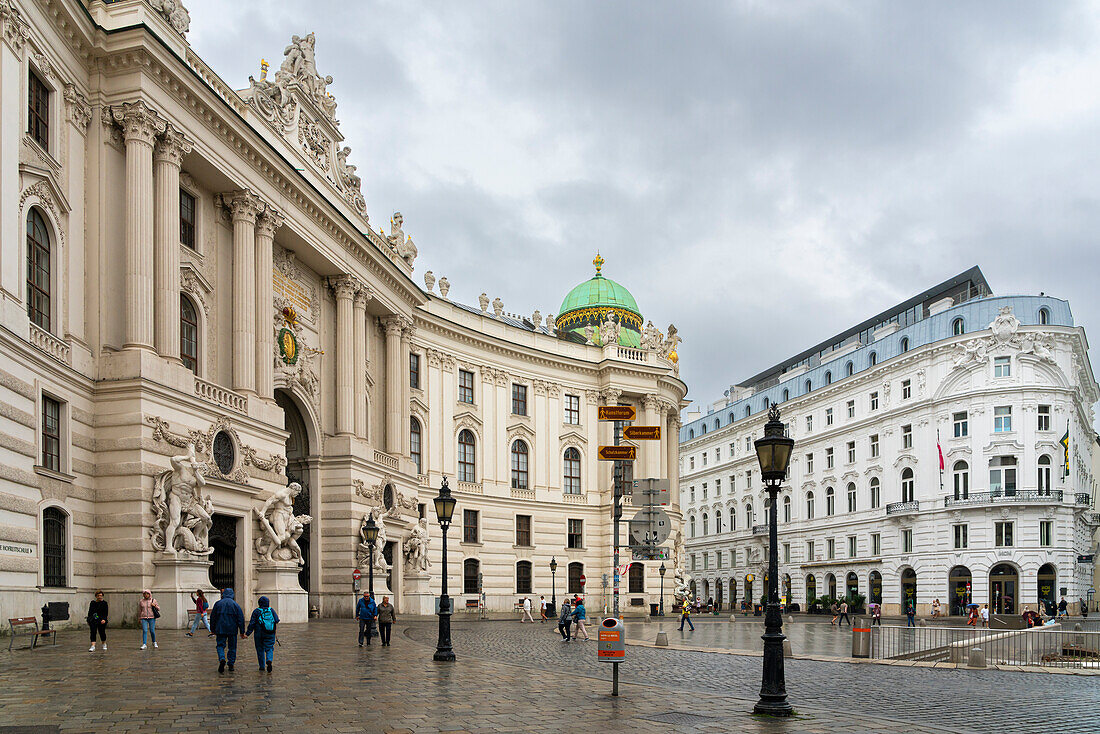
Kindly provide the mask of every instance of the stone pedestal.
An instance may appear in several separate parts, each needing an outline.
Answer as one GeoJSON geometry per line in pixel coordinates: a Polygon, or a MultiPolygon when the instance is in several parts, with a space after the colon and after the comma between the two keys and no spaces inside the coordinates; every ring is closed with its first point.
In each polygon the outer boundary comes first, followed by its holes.
{"type": "Polygon", "coordinates": [[[161,617],[157,622],[158,627],[170,629],[182,629],[188,626],[188,610],[195,608],[190,595],[198,589],[203,589],[211,604],[218,598],[219,594],[210,584],[209,573],[212,562],[208,556],[180,552],[178,556],[161,553],[154,558],[155,573],[153,585],[151,589],[160,607],[161,617]]]}
{"type": "Polygon", "coordinates": [[[416,615],[435,615],[435,597],[430,590],[430,576],[426,574],[409,574],[404,577],[403,610],[405,614],[416,615]]]}
{"type": "Polygon", "coordinates": [[[301,588],[298,579],[299,567],[296,561],[275,561],[271,562],[261,562],[256,565],[256,599],[236,599],[245,611],[246,617],[257,604],[259,596],[267,596],[282,622],[289,623],[304,623],[308,621],[308,593],[301,588]]]}

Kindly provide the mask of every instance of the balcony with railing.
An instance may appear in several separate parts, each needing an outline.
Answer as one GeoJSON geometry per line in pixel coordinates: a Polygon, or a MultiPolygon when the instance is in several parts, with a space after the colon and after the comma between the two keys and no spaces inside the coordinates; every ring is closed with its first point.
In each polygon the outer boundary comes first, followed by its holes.
{"type": "Polygon", "coordinates": [[[766,523],[762,525],[754,525],[752,528],[752,534],[755,535],[767,534],[769,527],[766,523]]]}
{"type": "Polygon", "coordinates": [[[1077,506],[1083,506],[1088,507],[1091,503],[1091,496],[1087,493],[1074,493],[1074,504],[1077,506]]]}
{"type": "Polygon", "coordinates": [[[949,507],[967,505],[976,505],[1014,503],[1061,503],[1063,499],[1063,490],[1001,490],[988,492],[970,492],[957,498],[953,495],[947,495],[944,499],[944,506],[949,507]]]}
{"type": "Polygon", "coordinates": [[[900,502],[890,503],[886,505],[886,514],[891,515],[904,514],[916,512],[919,510],[919,501],[911,501],[909,502],[900,502]]]}
{"type": "Polygon", "coordinates": [[[223,387],[217,384],[203,379],[196,376],[194,388],[196,396],[214,404],[241,413],[247,413],[247,397],[241,394],[223,387]]]}
{"type": "Polygon", "coordinates": [[[397,471],[399,466],[399,462],[397,458],[376,449],[374,452],[374,461],[392,470],[397,471]]]}

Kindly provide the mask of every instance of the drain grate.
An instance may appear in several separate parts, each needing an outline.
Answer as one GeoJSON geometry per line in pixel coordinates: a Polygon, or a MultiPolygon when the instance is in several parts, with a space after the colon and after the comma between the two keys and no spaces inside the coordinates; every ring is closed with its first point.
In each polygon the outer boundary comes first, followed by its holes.
{"type": "Polygon", "coordinates": [[[663,723],[672,724],[682,724],[689,725],[702,724],[719,719],[719,717],[694,714],[685,712],[672,711],[670,712],[638,717],[646,720],[663,723]]]}

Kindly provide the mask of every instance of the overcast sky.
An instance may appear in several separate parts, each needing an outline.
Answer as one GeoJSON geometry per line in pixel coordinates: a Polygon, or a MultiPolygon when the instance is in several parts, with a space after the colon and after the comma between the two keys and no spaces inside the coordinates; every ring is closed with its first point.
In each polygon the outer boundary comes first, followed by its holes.
{"type": "Polygon", "coordinates": [[[371,223],[378,227],[398,209],[419,249],[415,279],[428,269],[452,282],[451,298],[476,305],[480,292],[503,298],[507,312],[555,314],[568,289],[591,276],[597,248],[607,260],[604,273],[631,289],[644,316],[663,328],[673,321],[682,335],[681,370],[695,404],[705,406],[733,384],[977,263],[997,294],[1044,292],[1070,300],[1076,322],[1100,341],[1100,307],[1096,299],[1100,210],[1100,8],[1096,2],[590,2],[306,2],[190,0],[192,46],[232,87],[243,88],[264,57],[277,69],[290,36],[315,31],[318,71],[333,76],[340,120],[362,182],[371,223]]]}

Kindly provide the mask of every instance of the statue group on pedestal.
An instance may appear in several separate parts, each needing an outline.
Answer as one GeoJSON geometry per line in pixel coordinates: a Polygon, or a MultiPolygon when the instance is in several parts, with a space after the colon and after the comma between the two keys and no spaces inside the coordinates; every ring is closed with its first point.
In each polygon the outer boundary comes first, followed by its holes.
{"type": "Polygon", "coordinates": [[[253,510],[261,527],[261,533],[255,542],[256,553],[262,559],[269,562],[278,561],[296,561],[299,566],[303,565],[302,551],[297,542],[313,518],[308,515],[295,515],[293,508],[294,500],[303,489],[298,482],[292,482],[286,486],[276,491],[267,500],[261,508],[253,510]]]}
{"type": "Polygon", "coordinates": [[[155,478],[152,502],[155,519],[150,538],[153,548],[175,556],[181,551],[199,555],[207,555],[213,552],[209,545],[209,532],[212,525],[213,506],[210,497],[201,494],[205,481],[203,475],[206,465],[196,459],[194,444],[190,444],[188,454],[171,457],[170,462],[172,469],[161,473],[155,478]]]}

